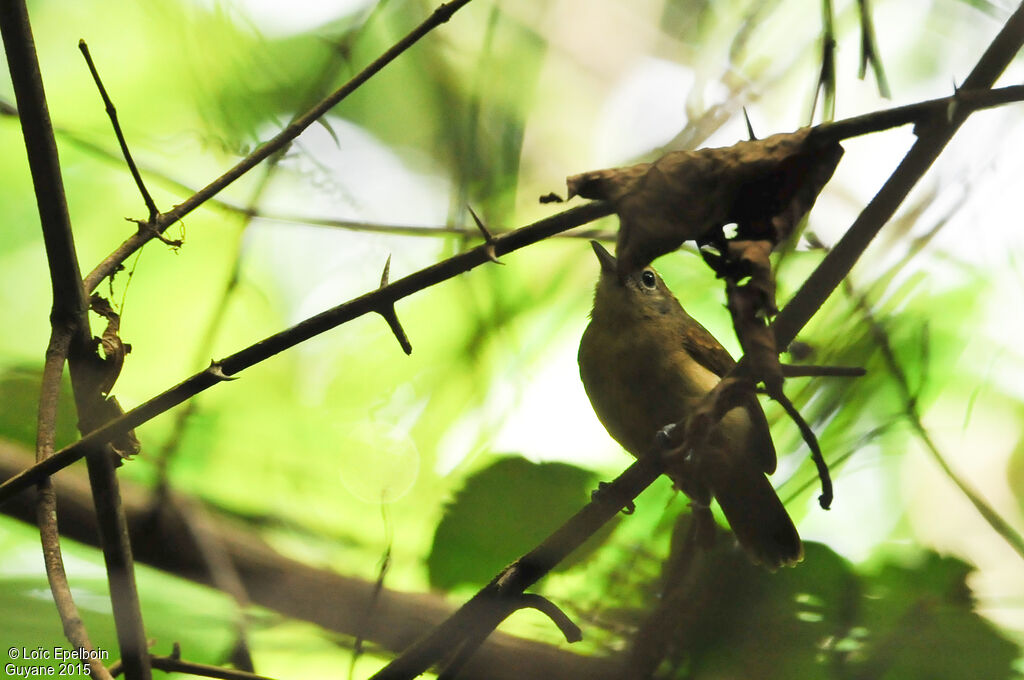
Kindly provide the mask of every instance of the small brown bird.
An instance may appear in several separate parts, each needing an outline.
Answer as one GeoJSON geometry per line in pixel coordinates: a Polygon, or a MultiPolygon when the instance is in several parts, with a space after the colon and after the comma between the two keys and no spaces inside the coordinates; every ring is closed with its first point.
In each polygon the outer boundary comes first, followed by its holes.
{"type": "MultiPolygon", "coordinates": [[[[578,357],[581,379],[598,418],[612,437],[634,457],[646,456],[656,449],[656,434],[670,424],[682,421],[735,363],[723,346],[684,309],[653,268],[648,266],[619,277],[615,258],[595,241],[591,242],[601,266],[590,322],[581,339],[578,357]]],[[[798,533],[766,476],[776,469],[776,455],[765,416],[755,396],[751,395],[744,405],[730,410],[712,431],[704,448],[693,453],[693,463],[675,465],[666,472],[677,486],[698,503],[709,504],[711,496],[716,497],[740,544],[754,561],[772,569],[800,561],[804,553],[798,533]]]]}

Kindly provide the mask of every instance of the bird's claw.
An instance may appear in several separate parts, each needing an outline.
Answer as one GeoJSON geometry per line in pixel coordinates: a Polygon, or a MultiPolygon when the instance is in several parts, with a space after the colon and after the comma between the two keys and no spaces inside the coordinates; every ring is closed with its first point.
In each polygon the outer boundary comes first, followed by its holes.
{"type": "Polygon", "coordinates": [[[677,427],[673,422],[658,430],[655,436],[658,444],[665,449],[671,448],[673,444],[673,434],[677,427]]]}

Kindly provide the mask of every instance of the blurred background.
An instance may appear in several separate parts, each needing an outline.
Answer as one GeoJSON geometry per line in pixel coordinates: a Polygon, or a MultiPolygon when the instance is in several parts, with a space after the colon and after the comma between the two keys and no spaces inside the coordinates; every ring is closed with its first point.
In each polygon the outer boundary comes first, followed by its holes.
{"type": "MultiPolygon", "coordinates": [[[[820,94],[813,122],[949,95],[961,83],[1014,7],[1011,2],[874,0],[869,7],[885,80],[872,68],[859,80],[863,25],[858,2],[659,0],[474,0],[297,139],[167,233],[181,248],[153,242],[99,289],[122,312],[122,338],[133,347],[113,393],[129,409],[219,358],[376,286],[388,256],[392,280],[480,243],[467,204],[497,233],[560,211],[537,197],[563,190],[566,175],[649,160],[669,150],[729,145],[746,138],[744,106],[759,137],[808,125],[822,65],[824,8],[830,8],[835,50],[834,102],[820,94]]],[[[816,430],[836,483],[833,510],[818,509],[816,476],[797,430],[774,404],[765,403],[781,462],[773,480],[809,546],[806,563],[776,576],[754,572],[729,552],[719,568],[738,578],[703,605],[717,633],[692,634],[662,666],[664,677],[1016,678],[1024,629],[1024,448],[1024,273],[1021,269],[1024,107],[1012,105],[972,116],[848,279],[800,336],[807,362],[864,366],[869,374],[859,380],[792,379],[786,390],[816,430]],[[770,606],[786,635],[741,632],[770,606]],[[998,533],[962,490],[965,485],[1008,525],[998,533]]],[[[580,384],[575,358],[598,270],[587,241],[569,232],[400,301],[396,308],[415,350],[406,357],[379,316],[360,318],[253,368],[139,429],[144,453],[122,467],[122,478],[146,491],[164,483],[297,561],[402,593],[432,592],[456,605],[558,525],[631,462],[597,422],[580,384]]],[[[145,213],[76,42],[86,39],[150,190],[164,211],[207,183],[365,66],[435,9],[425,1],[82,0],[29,3],[83,273],[129,236],[145,213]]],[[[583,627],[585,640],[569,648],[549,621],[534,613],[517,613],[501,630],[591,656],[625,650],[657,599],[677,517],[688,509],[663,478],[640,497],[636,508],[537,587],[583,627]]],[[[14,448],[31,449],[50,302],[46,261],[6,61],[0,79],[0,203],[8,227],[0,231],[0,305],[7,321],[0,337],[0,436],[14,448]]],[[[804,240],[778,258],[779,302],[784,303],[882,184],[915,139],[909,127],[848,141],[844,158],[809,216],[804,240]]],[[[191,660],[225,664],[238,646],[237,606],[218,591],[140,564],[139,583],[149,635],[163,654],[176,639],[191,660]]],[[[278,677],[369,676],[391,653],[320,625],[253,606],[244,631],[257,673],[278,677]]],[[[66,647],[46,582],[35,528],[0,516],[0,643],[66,647]]],[[[721,285],[691,249],[655,263],[686,308],[737,354],[721,285]]],[[[101,553],[91,546],[64,541],[71,585],[97,646],[116,651],[101,553]]],[[[1024,61],[1019,57],[999,83],[1022,83],[1024,61]]],[[[609,218],[583,228],[613,236],[618,222],[609,218]]],[[[60,444],[76,437],[70,414],[60,444]]]]}

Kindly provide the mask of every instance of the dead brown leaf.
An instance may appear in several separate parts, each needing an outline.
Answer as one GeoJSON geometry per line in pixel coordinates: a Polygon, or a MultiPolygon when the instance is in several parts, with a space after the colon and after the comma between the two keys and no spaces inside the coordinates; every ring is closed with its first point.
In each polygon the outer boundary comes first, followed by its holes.
{"type": "Polygon", "coordinates": [[[733,222],[737,225],[737,239],[769,241],[773,246],[785,239],[813,204],[817,196],[834,171],[844,151],[838,143],[819,144],[808,140],[810,127],[790,133],[781,133],[759,140],[743,141],[728,147],[671,152],[653,163],[584,173],[567,178],[568,195],[612,201],[621,220],[616,253],[621,271],[630,271],[678,248],[685,240],[723,245],[722,227],[733,222]]]}

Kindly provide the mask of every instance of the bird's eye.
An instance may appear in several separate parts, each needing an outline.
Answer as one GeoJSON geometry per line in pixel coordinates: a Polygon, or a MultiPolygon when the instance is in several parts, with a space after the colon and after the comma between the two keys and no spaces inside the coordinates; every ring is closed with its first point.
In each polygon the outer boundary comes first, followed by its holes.
{"type": "Polygon", "coordinates": [[[641,277],[641,281],[644,286],[649,289],[654,289],[656,285],[656,277],[653,271],[649,269],[647,269],[642,272],[641,277]]]}

